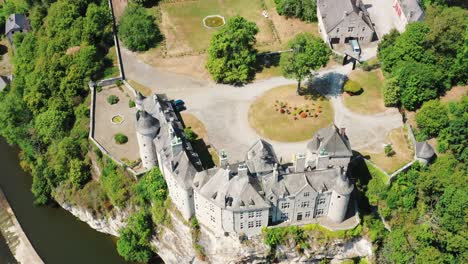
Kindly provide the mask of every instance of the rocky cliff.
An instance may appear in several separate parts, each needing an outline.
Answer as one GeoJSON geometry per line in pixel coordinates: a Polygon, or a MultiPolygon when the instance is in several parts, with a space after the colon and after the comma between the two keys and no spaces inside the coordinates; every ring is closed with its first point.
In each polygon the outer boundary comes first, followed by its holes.
{"type": "MultiPolygon", "coordinates": [[[[237,236],[226,236],[218,237],[202,226],[200,238],[198,242],[203,248],[207,258],[203,261],[196,257],[197,253],[194,249],[190,227],[175,214],[171,214],[172,218],[172,223],[170,227],[165,227],[159,235],[159,240],[155,236],[150,243],[157,249],[157,254],[167,263],[264,263],[268,261],[269,249],[262,241],[260,237],[251,239],[241,242],[237,236]]],[[[324,244],[313,240],[309,244],[310,248],[301,253],[296,251],[293,241],[287,245],[278,247],[276,255],[279,256],[279,263],[294,263],[309,262],[316,260],[326,258],[336,261],[356,257],[372,256],[372,244],[366,238],[355,238],[347,241],[339,239],[324,244]]],[[[62,203],[61,206],[81,220],[87,223],[95,230],[117,236],[119,228],[125,225],[125,219],[129,213],[124,211],[116,212],[112,216],[96,218],[92,213],[67,203],[62,203]]]]}

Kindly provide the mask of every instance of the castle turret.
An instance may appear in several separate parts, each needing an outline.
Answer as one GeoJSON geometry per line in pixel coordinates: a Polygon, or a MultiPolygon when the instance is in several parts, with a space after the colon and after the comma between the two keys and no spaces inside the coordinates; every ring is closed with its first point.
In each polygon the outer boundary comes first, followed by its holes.
{"type": "Polygon", "coordinates": [[[340,223],[344,220],[347,210],[348,205],[350,198],[352,192],[354,187],[349,181],[347,175],[346,177],[346,172],[342,166],[340,169],[340,175],[336,178],[331,197],[329,210],[328,211],[328,216],[330,220],[336,223],[340,223]]]}
{"type": "Polygon", "coordinates": [[[160,125],[159,121],[145,111],[141,111],[136,114],[137,121],[136,122],[136,128],[138,144],[139,144],[140,156],[142,160],[143,167],[146,169],[149,169],[157,165],[157,157],[155,147],[153,141],[159,131],[160,125]]]}
{"type": "Polygon", "coordinates": [[[138,111],[143,111],[143,102],[145,98],[141,93],[137,91],[136,93],[135,100],[135,104],[138,111]]]}

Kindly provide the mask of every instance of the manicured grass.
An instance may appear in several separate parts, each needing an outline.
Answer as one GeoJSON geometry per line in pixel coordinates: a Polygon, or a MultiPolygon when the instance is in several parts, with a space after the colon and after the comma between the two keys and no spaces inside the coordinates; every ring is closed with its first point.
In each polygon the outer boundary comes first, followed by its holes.
{"type": "Polygon", "coordinates": [[[256,23],[259,28],[259,32],[257,38],[259,42],[270,42],[274,41],[273,33],[262,13],[261,0],[197,0],[199,1],[191,1],[171,3],[161,5],[162,17],[161,27],[166,36],[168,49],[172,48],[177,49],[176,43],[180,43],[181,46],[189,46],[192,51],[203,51],[208,48],[211,37],[216,30],[204,27],[203,20],[206,16],[213,15],[222,15],[226,20],[235,15],[240,15],[248,20],[256,23]]]}
{"type": "Polygon", "coordinates": [[[382,145],[382,151],[376,154],[374,153],[369,153],[362,151],[363,155],[370,155],[370,160],[376,164],[390,174],[392,173],[413,159],[414,152],[411,146],[410,141],[407,136],[406,128],[402,127],[390,131],[387,141],[391,144],[395,153],[392,157],[387,157],[384,152],[384,148],[382,145]]]}
{"type": "Polygon", "coordinates": [[[370,114],[382,112],[386,110],[383,101],[383,84],[384,78],[380,69],[368,72],[359,69],[354,71],[349,75],[349,79],[354,81],[360,84],[363,89],[362,93],[358,95],[351,96],[347,94],[343,96],[345,105],[354,112],[366,114],[370,114]]]}
{"type": "Polygon", "coordinates": [[[319,129],[329,125],[333,119],[333,111],[329,102],[327,99],[317,94],[310,96],[300,96],[296,94],[297,85],[288,85],[275,88],[270,90],[254,101],[249,110],[249,121],[251,126],[261,135],[269,139],[286,142],[292,142],[303,141],[311,138],[314,133],[319,129]],[[308,109],[311,114],[317,114],[317,116],[302,118],[293,107],[308,109]],[[291,114],[284,113],[282,114],[276,101],[288,104],[288,110],[290,110],[291,114]],[[293,113],[296,113],[297,120],[294,119],[293,113]]]}

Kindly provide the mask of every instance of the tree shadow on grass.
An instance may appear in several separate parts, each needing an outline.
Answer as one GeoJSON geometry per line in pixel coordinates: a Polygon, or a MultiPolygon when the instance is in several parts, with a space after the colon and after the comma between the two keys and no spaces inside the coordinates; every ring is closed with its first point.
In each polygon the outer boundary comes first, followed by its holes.
{"type": "Polygon", "coordinates": [[[258,73],[268,68],[275,67],[279,66],[280,58],[280,53],[263,52],[258,54],[257,55],[255,67],[255,72],[258,73]]]}
{"type": "Polygon", "coordinates": [[[343,86],[347,79],[347,76],[339,73],[332,72],[320,76],[316,76],[312,78],[312,80],[307,83],[307,89],[308,89],[307,93],[312,93],[310,92],[315,91],[326,97],[336,97],[342,94],[343,86]]]}
{"type": "Polygon", "coordinates": [[[8,51],[8,47],[4,45],[1,45],[0,43],[0,56],[6,54],[8,51]]]}

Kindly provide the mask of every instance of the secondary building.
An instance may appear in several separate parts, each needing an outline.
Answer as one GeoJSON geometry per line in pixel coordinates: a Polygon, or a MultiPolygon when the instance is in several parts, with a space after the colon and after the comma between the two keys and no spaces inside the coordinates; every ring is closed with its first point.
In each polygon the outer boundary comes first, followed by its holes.
{"type": "Polygon", "coordinates": [[[6,37],[10,43],[12,45],[13,45],[14,35],[16,33],[21,32],[27,32],[31,29],[30,24],[26,16],[22,14],[11,14],[7,19],[5,25],[5,33],[6,37]]]}
{"type": "Polygon", "coordinates": [[[405,29],[406,25],[412,22],[422,21],[424,18],[424,12],[420,5],[420,2],[417,0],[394,0],[393,5],[394,11],[397,18],[395,22],[395,25],[398,31],[403,32],[405,29]]]}

